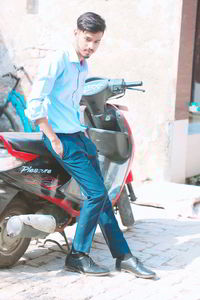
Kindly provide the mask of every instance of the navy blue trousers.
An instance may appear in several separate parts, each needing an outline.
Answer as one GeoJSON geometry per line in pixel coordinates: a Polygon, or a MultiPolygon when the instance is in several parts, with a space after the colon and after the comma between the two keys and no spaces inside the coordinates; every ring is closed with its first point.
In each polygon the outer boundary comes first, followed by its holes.
{"type": "Polygon", "coordinates": [[[117,221],[113,212],[112,205],[108,197],[108,195],[100,169],[99,162],[97,158],[97,152],[96,147],[92,141],[85,136],[82,132],[71,134],[57,134],[63,145],[64,151],[62,160],[53,150],[50,142],[46,136],[44,136],[44,142],[47,148],[51,151],[53,155],[63,167],[79,184],[83,189],[87,196],[87,200],[84,200],[84,204],[80,212],[80,217],[77,226],[75,235],[72,246],[74,250],[86,253],[89,253],[97,225],[98,223],[113,257],[115,258],[122,257],[127,254],[131,253],[127,243],[118,225],[117,221]]]}

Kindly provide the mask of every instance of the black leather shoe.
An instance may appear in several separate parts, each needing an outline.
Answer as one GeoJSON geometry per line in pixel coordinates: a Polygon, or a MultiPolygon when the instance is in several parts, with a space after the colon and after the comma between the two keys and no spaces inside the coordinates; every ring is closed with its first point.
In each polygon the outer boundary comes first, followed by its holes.
{"type": "Polygon", "coordinates": [[[118,258],[116,260],[116,270],[121,271],[129,272],[134,274],[136,277],[145,278],[154,278],[156,275],[156,273],[146,268],[139,260],[139,259],[133,256],[132,257],[126,260],[122,260],[118,258]]]}
{"type": "Polygon", "coordinates": [[[66,270],[73,272],[76,272],[89,275],[101,276],[108,275],[110,272],[107,268],[98,266],[89,256],[85,254],[80,254],[82,255],[70,253],[66,258],[65,263],[66,270]]]}

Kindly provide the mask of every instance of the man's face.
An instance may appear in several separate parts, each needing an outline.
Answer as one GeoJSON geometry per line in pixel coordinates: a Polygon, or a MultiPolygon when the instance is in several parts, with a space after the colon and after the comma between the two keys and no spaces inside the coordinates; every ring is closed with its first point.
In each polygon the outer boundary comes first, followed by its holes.
{"type": "Polygon", "coordinates": [[[86,31],[82,31],[78,29],[76,30],[75,31],[75,43],[76,51],[79,57],[79,59],[88,58],[96,51],[98,47],[103,36],[103,32],[91,33],[93,32],[86,31]]]}

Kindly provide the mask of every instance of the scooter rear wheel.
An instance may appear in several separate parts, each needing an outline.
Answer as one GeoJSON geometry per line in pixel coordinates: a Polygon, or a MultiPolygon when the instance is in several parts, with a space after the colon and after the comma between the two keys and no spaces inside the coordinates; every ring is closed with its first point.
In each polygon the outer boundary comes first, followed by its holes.
{"type": "Polygon", "coordinates": [[[20,259],[27,249],[30,243],[31,239],[27,238],[20,238],[16,237],[12,238],[7,236],[7,232],[6,227],[7,222],[6,218],[16,215],[27,214],[28,210],[27,206],[21,201],[17,200],[10,204],[4,211],[0,217],[0,268],[2,268],[9,267],[13,265],[20,259]]]}

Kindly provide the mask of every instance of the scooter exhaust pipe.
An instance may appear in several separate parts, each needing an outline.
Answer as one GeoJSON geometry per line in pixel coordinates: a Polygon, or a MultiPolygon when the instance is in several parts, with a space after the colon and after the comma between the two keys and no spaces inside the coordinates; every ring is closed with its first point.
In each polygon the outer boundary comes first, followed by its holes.
{"type": "Polygon", "coordinates": [[[56,222],[55,218],[51,215],[35,214],[27,214],[29,215],[25,215],[13,216],[9,218],[6,227],[7,231],[7,235],[12,238],[17,237],[26,237],[24,238],[39,237],[43,238],[47,235],[51,233],[55,232],[56,226],[56,222]]]}

